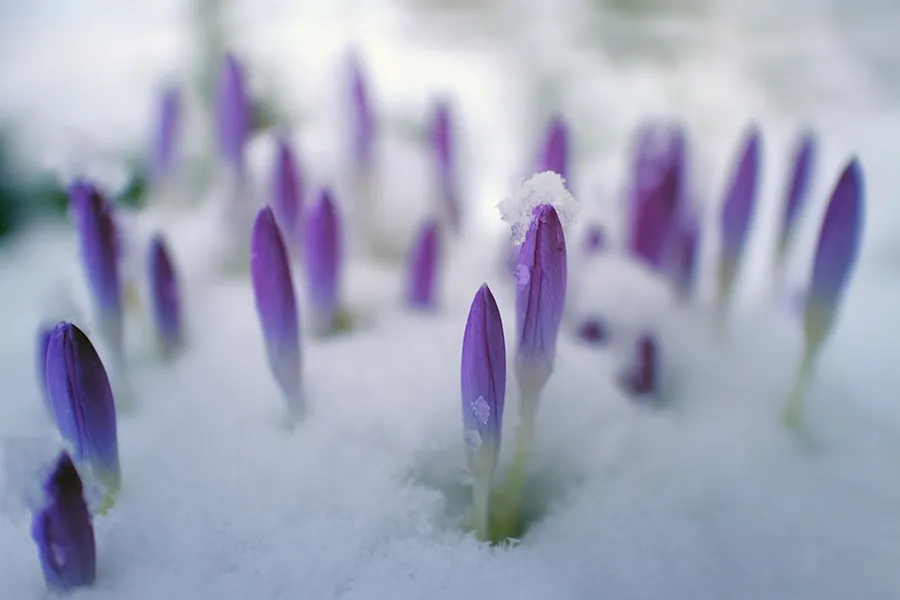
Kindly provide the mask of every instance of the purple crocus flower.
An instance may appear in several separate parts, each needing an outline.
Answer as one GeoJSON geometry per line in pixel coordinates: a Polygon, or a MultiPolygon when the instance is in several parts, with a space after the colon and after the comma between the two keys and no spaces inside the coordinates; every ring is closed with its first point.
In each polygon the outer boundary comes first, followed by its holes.
{"type": "Polygon", "coordinates": [[[520,250],[515,274],[517,279],[516,298],[516,308],[518,341],[516,362],[518,379],[524,396],[533,398],[528,402],[523,402],[522,408],[527,415],[536,408],[537,396],[551,374],[554,366],[557,340],[565,303],[567,283],[567,257],[563,229],[556,210],[550,204],[542,204],[535,208],[532,221],[520,250]]]}
{"type": "Polygon", "coordinates": [[[537,166],[538,172],[553,171],[560,175],[569,187],[568,175],[569,151],[569,132],[567,124],[561,116],[555,115],[548,122],[537,166]]]}
{"type": "Polygon", "coordinates": [[[410,254],[406,299],[409,306],[420,309],[433,309],[436,305],[438,270],[438,265],[440,257],[440,230],[437,222],[429,221],[424,224],[417,237],[410,254]]]}
{"type": "Polygon", "coordinates": [[[94,532],[90,514],[83,493],[82,481],[69,455],[64,451],[60,455],[53,470],[44,486],[44,504],[33,514],[32,527],[32,536],[36,543],[43,573],[47,587],[52,591],[65,592],[93,584],[96,578],[96,550],[94,532]]]}
{"type": "Polygon", "coordinates": [[[36,371],[39,387],[45,406],[51,415],[53,415],[53,409],[51,404],[47,387],[46,376],[46,362],[47,350],[54,327],[41,326],[38,332],[36,348],[36,371]]]}
{"type": "Polygon", "coordinates": [[[277,382],[285,396],[289,409],[294,416],[298,416],[304,408],[301,386],[300,348],[298,314],[288,256],[271,207],[266,206],[260,210],[254,223],[251,244],[251,276],[257,311],[261,324],[266,346],[268,362],[277,382]]]}
{"type": "Polygon", "coordinates": [[[246,141],[250,132],[250,109],[243,68],[237,58],[228,52],[223,58],[219,79],[217,102],[217,116],[219,149],[222,159],[241,177],[244,170],[244,152],[246,141]]]}
{"type": "Polygon", "coordinates": [[[61,322],[54,328],[48,345],[46,357],[46,382],[55,420],[63,439],[72,447],[75,460],[88,464],[104,487],[110,502],[120,488],[121,480],[117,440],[116,410],[112,391],[106,370],[90,340],[78,327],[68,322],[61,322]]]}
{"type": "Polygon", "coordinates": [[[437,171],[442,207],[446,214],[450,225],[454,231],[458,232],[461,225],[461,213],[458,192],[458,185],[456,173],[456,167],[454,137],[451,108],[446,102],[441,101],[437,103],[433,114],[430,133],[431,140],[437,171]]]}
{"type": "Polygon", "coordinates": [[[339,218],[330,189],[326,187],[320,190],[318,202],[310,211],[306,220],[305,249],[306,272],[311,322],[315,335],[324,335],[333,329],[339,308],[339,291],[341,260],[341,236],[339,218]]]}
{"type": "Polygon", "coordinates": [[[804,316],[805,350],[796,384],[784,412],[785,423],[792,427],[799,420],[806,383],[809,379],[817,356],[824,341],[832,330],[844,294],[855,266],[862,236],[864,217],[864,197],[863,174],[858,160],[854,157],[842,172],[832,193],[820,230],[809,288],[806,296],[804,316]]]}
{"type": "Polygon", "coordinates": [[[163,237],[157,233],[150,242],[148,271],[150,296],[154,321],[158,337],[163,354],[167,356],[175,352],[181,345],[183,334],[180,296],[178,278],[170,255],[163,237]]]}
{"type": "Polygon", "coordinates": [[[376,131],[375,117],[362,64],[358,56],[354,55],[350,59],[350,91],[352,142],[354,157],[357,167],[364,170],[371,167],[376,131]]]}
{"type": "Polygon", "coordinates": [[[629,225],[627,243],[631,255],[653,268],[660,269],[666,264],[666,250],[670,247],[670,236],[677,220],[683,195],[686,166],[686,135],[677,124],[647,123],[637,130],[633,162],[633,177],[629,194],[629,225]]]}
{"type": "Polygon", "coordinates": [[[299,255],[302,229],[303,203],[303,182],[296,158],[288,141],[284,138],[278,138],[277,147],[272,180],[271,207],[284,239],[289,249],[289,254],[293,256],[299,255]]]}
{"type": "Polygon", "coordinates": [[[181,99],[179,87],[171,86],[163,90],[160,96],[156,120],[154,141],[151,153],[151,169],[155,180],[164,180],[176,169],[178,138],[180,134],[181,122],[181,99]]]}
{"type": "Polygon", "coordinates": [[[111,346],[117,357],[121,358],[122,348],[123,304],[119,273],[118,256],[119,246],[115,225],[110,207],[97,188],[85,182],[77,182],[70,187],[69,195],[75,218],[76,227],[80,243],[82,261],[90,292],[92,297],[101,334],[111,346]]]}
{"type": "Polygon", "coordinates": [[[806,132],[801,138],[796,149],[793,164],[787,189],[777,249],[777,265],[782,265],[795,230],[797,220],[809,190],[816,146],[816,140],[811,132],[806,132]]]}
{"type": "Polygon", "coordinates": [[[632,396],[639,397],[656,394],[658,386],[659,356],[658,347],[655,337],[649,334],[643,334],[635,341],[631,360],[626,369],[621,375],[619,381],[621,386],[632,396]]]}
{"type": "Polygon", "coordinates": [[[488,286],[484,284],[478,290],[471,305],[464,332],[461,363],[461,391],[463,426],[467,460],[475,480],[473,491],[475,529],[481,539],[489,540],[489,506],[490,484],[499,453],[506,384],[506,360],[505,341],[501,316],[495,300],[488,286]]]}
{"type": "Polygon", "coordinates": [[[761,134],[757,127],[751,126],[746,134],[744,142],[727,188],[721,215],[721,253],[718,264],[717,283],[720,306],[724,308],[730,300],[753,217],[759,180],[759,166],[761,150],[761,134]]]}

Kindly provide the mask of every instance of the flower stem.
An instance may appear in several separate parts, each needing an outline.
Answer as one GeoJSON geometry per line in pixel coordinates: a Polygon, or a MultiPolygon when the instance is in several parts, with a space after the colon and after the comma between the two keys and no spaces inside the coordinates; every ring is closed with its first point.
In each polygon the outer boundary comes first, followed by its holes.
{"type": "Polygon", "coordinates": [[[807,345],[804,354],[803,359],[795,380],[794,386],[782,413],[782,418],[784,426],[789,429],[796,429],[799,423],[802,412],[807,385],[811,377],[813,367],[818,348],[819,347],[807,345]]]}
{"type": "Polygon", "coordinates": [[[490,541],[491,538],[490,533],[489,516],[490,510],[490,477],[477,476],[474,483],[473,490],[473,522],[477,537],[483,541],[490,541]]]}
{"type": "MultiPolygon", "coordinates": [[[[526,476],[527,462],[531,452],[531,448],[534,435],[534,411],[526,409],[522,411],[521,419],[516,430],[515,439],[516,453],[507,473],[502,502],[493,533],[495,540],[500,540],[519,537],[522,528],[521,517],[521,508],[526,476]]],[[[523,393],[522,407],[536,407],[538,392],[527,396],[523,393]]]]}

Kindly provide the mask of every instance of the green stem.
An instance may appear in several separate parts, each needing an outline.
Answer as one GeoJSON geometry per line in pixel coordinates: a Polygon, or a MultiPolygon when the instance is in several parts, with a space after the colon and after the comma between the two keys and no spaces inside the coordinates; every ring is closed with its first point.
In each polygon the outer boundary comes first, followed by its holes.
{"type": "Polygon", "coordinates": [[[473,522],[477,537],[483,541],[490,541],[489,519],[490,493],[490,476],[477,476],[474,483],[473,490],[473,522]]]}
{"type": "MultiPolygon", "coordinates": [[[[520,532],[521,526],[521,517],[520,513],[527,469],[527,462],[531,452],[531,448],[534,435],[534,419],[532,410],[523,411],[515,436],[516,451],[512,462],[507,472],[506,480],[503,492],[503,505],[498,518],[498,522],[494,532],[497,539],[516,538],[520,532]]],[[[536,403],[528,404],[524,401],[522,406],[535,406],[536,403]]]]}
{"type": "Polygon", "coordinates": [[[784,408],[782,416],[784,426],[789,429],[796,429],[799,423],[802,412],[807,385],[810,379],[818,347],[807,345],[799,371],[798,371],[792,391],[784,408]]]}

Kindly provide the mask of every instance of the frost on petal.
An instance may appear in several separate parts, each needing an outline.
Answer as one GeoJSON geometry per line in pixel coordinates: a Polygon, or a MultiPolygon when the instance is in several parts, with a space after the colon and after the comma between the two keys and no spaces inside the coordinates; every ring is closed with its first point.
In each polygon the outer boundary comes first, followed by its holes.
{"type": "Polygon", "coordinates": [[[759,178],[759,168],[761,149],[761,135],[757,127],[751,127],[748,131],[726,190],[721,216],[721,230],[722,260],[736,266],[743,252],[754,214],[759,178]]]}
{"type": "Polygon", "coordinates": [[[302,234],[303,192],[303,181],[297,160],[289,143],[285,138],[278,138],[277,147],[272,177],[271,204],[275,218],[281,230],[284,239],[289,248],[289,255],[297,255],[302,234]]]}
{"type": "Polygon", "coordinates": [[[181,344],[182,334],[181,302],[177,275],[165,242],[162,236],[158,234],[153,237],[150,244],[148,269],[150,297],[154,321],[159,338],[166,352],[174,350],[181,344]]]}
{"type": "Polygon", "coordinates": [[[511,226],[513,244],[518,245],[522,244],[532,223],[536,208],[542,205],[549,205],[553,207],[558,215],[558,219],[563,226],[575,220],[579,207],[578,203],[567,189],[563,180],[559,174],[550,171],[546,171],[535,175],[524,181],[515,193],[502,201],[498,206],[501,214],[501,218],[511,226]]]}
{"type": "Polygon", "coordinates": [[[46,357],[47,387],[56,423],[62,436],[72,447],[75,460],[88,463],[112,494],[118,490],[120,479],[116,414],[112,391],[106,370],[92,343],[79,328],[69,322],[61,322],[54,329],[49,342],[46,357]]]}
{"type": "Polygon", "coordinates": [[[84,497],[82,481],[69,455],[63,451],[44,486],[45,497],[44,504],[33,514],[32,527],[32,536],[37,545],[39,558],[47,587],[52,590],[64,592],[93,584],[96,578],[96,550],[94,532],[88,507],[84,497]]]}
{"type": "Polygon", "coordinates": [[[410,253],[410,261],[408,269],[407,298],[407,304],[412,307],[419,308],[433,308],[437,301],[437,286],[440,252],[440,230],[438,224],[433,221],[428,221],[422,228],[410,253]]]}
{"type": "Polygon", "coordinates": [[[339,309],[339,292],[341,261],[341,235],[338,211],[329,188],[321,188],[317,205],[311,208],[306,219],[305,244],[304,254],[307,280],[307,289],[312,320],[318,334],[323,334],[332,328],[339,309]]]}
{"type": "Polygon", "coordinates": [[[816,139],[811,132],[807,132],[801,138],[796,149],[787,189],[778,241],[778,258],[783,259],[795,230],[797,220],[809,191],[816,146],[816,139]]]}
{"type": "Polygon", "coordinates": [[[233,54],[227,53],[223,59],[218,83],[217,111],[218,139],[220,155],[236,172],[241,173],[244,167],[244,151],[246,142],[250,132],[250,106],[244,76],[243,67],[233,54]]]}
{"type": "MultiPolygon", "coordinates": [[[[267,356],[270,367],[289,403],[299,402],[301,385],[298,313],[288,256],[272,210],[268,205],[259,211],[253,226],[251,245],[251,278],[257,311],[266,344],[267,356]]],[[[295,403],[292,408],[299,408],[295,403]]]]}
{"type": "Polygon", "coordinates": [[[487,447],[492,465],[499,450],[506,382],[506,349],[501,316],[495,300],[488,286],[484,284],[479,289],[472,302],[466,324],[463,341],[461,364],[461,392],[464,435],[471,451],[487,447]],[[471,442],[474,438],[478,440],[477,448],[473,448],[471,442]]]}

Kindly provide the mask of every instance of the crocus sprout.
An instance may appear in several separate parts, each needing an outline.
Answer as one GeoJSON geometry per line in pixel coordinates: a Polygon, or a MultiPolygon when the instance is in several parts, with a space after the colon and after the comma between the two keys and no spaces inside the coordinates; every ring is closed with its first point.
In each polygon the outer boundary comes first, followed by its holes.
{"type": "Polygon", "coordinates": [[[537,172],[551,171],[557,173],[570,186],[569,178],[569,129],[564,119],[560,115],[555,115],[548,121],[543,142],[538,160],[537,172]]]}
{"type": "Polygon", "coordinates": [[[759,179],[759,168],[761,149],[761,134],[757,127],[751,126],[746,133],[744,142],[727,188],[720,219],[721,247],[717,269],[717,328],[720,333],[724,333],[728,309],[734,290],[754,213],[759,179]]]}
{"type": "Polygon", "coordinates": [[[669,259],[670,265],[670,277],[676,298],[683,302],[688,300],[694,293],[697,275],[700,229],[699,218],[693,210],[689,210],[684,207],[684,214],[678,220],[672,233],[669,259]]]}
{"type": "Polygon", "coordinates": [[[318,202],[311,208],[306,219],[305,248],[304,252],[311,327],[314,335],[323,336],[333,332],[336,328],[340,314],[340,281],[342,264],[341,247],[341,234],[339,216],[329,188],[321,188],[319,195],[318,202]]]}
{"type": "Polygon", "coordinates": [[[607,243],[606,236],[603,228],[599,225],[590,225],[586,233],[584,241],[584,250],[586,254],[591,255],[602,252],[606,247],[607,243]]]}
{"type": "Polygon", "coordinates": [[[178,351],[183,342],[183,328],[180,292],[177,274],[163,236],[158,234],[152,238],[149,251],[148,268],[149,288],[152,311],[160,352],[164,358],[170,358],[178,351]]]}
{"type": "Polygon", "coordinates": [[[273,213],[270,207],[266,206],[259,211],[254,224],[251,243],[250,270],[257,312],[260,320],[270,369],[283,393],[292,417],[299,417],[305,409],[301,378],[301,356],[298,319],[298,313],[288,255],[273,213]]]}
{"type": "Polygon", "coordinates": [[[478,290],[471,304],[464,332],[461,363],[461,384],[462,418],[467,461],[474,477],[473,496],[473,513],[476,533],[481,540],[490,540],[490,493],[492,476],[496,466],[500,446],[506,382],[506,358],[505,341],[500,311],[488,286],[484,284],[478,290]]]}
{"type": "Polygon", "coordinates": [[[653,396],[658,393],[659,377],[659,350],[657,340],[653,335],[647,333],[638,337],[633,345],[632,352],[625,369],[618,378],[620,386],[631,396],[637,399],[649,396],[653,396]]]}
{"type": "Polygon", "coordinates": [[[406,304],[412,308],[428,310],[435,308],[437,301],[437,286],[440,256],[440,229],[438,223],[434,221],[428,221],[422,227],[411,250],[407,277],[406,304]]]}
{"type": "Polygon", "coordinates": [[[301,241],[302,237],[304,192],[302,175],[293,150],[287,139],[278,138],[272,178],[271,199],[271,207],[291,257],[298,257],[301,253],[301,241]]]}
{"type": "Polygon", "coordinates": [[[237,58],[228,52],[223,59],[219,76],[217,99],[217,119],[219,152],[222,159],[238,177],[243,177],[245,168],[245,147],[250,131],[250,109],[243,68],[237,58]]]}
{"type": "Polygon", "coordinates": [[[786,195],[777,243],[776,258],[776,271],[782,271],[789,247],[793,240],[798,219],[809,191],[816,149],[816,139],[811,132],[806,132],[799,140],[795,153],[789,181],[786,190],[786,195]]]}
{"type": "Polygon", "coordinates": [[[362,63],[358,56],[354,54],[350,58],[349,64],[350,72],[350,116],[353,156],[357,171],[371,171],[374,155],[374,146],[376,131],[376,122],[369,91],[362,63]]]}
{"type": "Polygon", "coordinates": [[[434,155],[440,198],[440,207],[452,231],[459,233],[461,225],[461,211],[456,168],[456,151],[452,112],[449,104],[440,100],[436,104],[432,118],[430,133],[431,144],[434,155]]]}
{"type": "Polygon", "coordinates": [[[805,348],[797,378],[783,414],[784,423],[789,427],[795,427],[800,421],[805,390],[823,343],[830,334],[836,321],[842,300],[856,263],[863,230],[864,214],[864,191],[863,174],[858,160],[854,157],[842,172],[831,195],[820,230],[809,287],[805,302],[804,319],[805,348]]]}
{"type": "Polygon", "coordinates": [[[156,118],[153,142],[151,150],[150,164],[152,176],[155,185],[164,186],[173,176],[177,168],[178,158],[177,154],[182,118],[181,114],[182,110],[180,91],[177,86],[169,86],[164,89],[160,95],[156,118]]]}
{"type": "Polygon", "coordinates": [[[37,547],[44,578],[48,589],[57,592],[66,592],[93,584],[96,578],[96,552],[94,532],[90,513],[84,497],[82,481],[70,456],[63,450],[44,485],[44,497],[42,505],[33,513],[32,535],[37,547]]]}
{"type": "Polygon", "coordinates": [[[91,341],[78,327],[68,322],[61,322],[54,328],[48,345],[46,357],[46,383],[55,421],[62,437],[71,448],[74,459],[90,468],[103,489],[104,497],[99,511],[104,512],[112,505],[121,486],[121,477],[118,452],[116,410],[112,392],[105,368],[91,341]]]}

